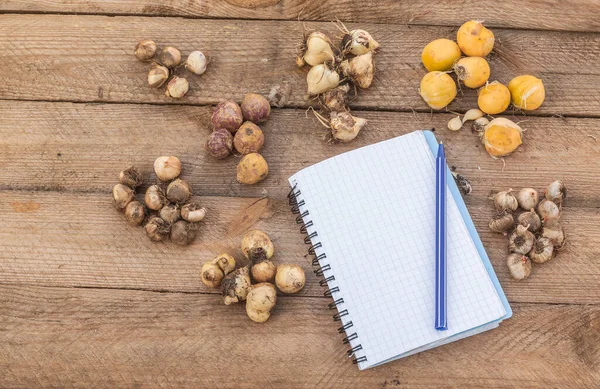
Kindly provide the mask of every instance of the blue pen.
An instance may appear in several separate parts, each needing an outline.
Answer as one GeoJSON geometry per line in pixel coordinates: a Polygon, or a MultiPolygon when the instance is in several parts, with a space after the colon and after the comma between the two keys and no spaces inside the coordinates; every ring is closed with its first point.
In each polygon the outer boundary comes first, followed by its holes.
{"type": "Polygon", "coordinates": [[[438,330],[447,330],[447,307],[446,294],[447,289],[446,274],[446,176],[446,161],[443,143],[440,143],[436,160],[436,273],[435,310],[435,328],[438,330]]]}

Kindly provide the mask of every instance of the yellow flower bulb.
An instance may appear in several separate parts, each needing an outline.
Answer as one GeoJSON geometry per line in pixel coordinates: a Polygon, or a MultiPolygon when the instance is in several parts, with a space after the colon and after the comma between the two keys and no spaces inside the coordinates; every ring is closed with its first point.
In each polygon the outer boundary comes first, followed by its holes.
{"type": "Polygon", "coordinates": [[[424,101],[433,109],[438,110],[447,106],[455,97],[457,92],[454,80],[446,73],[438,71],[434,71],[426,74],[422,79],[420,86],[420,94],[424,101]]]}
{"type": "Polygon", "coordinates": [[[487,114],[493,115],[498,114],[506,110],[510,104],[511,98],[510,92],[506,86],[496,81],[494,81],[481,88],[479,91],[478,102],[479,109],[487,114]]]}
{"type": "Polygon", "coordinates": [[[464,57],[457,61],[454,67],[455,72],[459,80],[462,81],[465,86],[469,88],[478,88],[484,85],[488,81],[490,74],[490,68],[488,63],[483,57],[464,57]]]}
{"type": "Polygon", "coordinates": [[[484,27],[480,21],[470,20],[462,25],[457,32],[457,39],[458,45],[464,54],[468,56],[474,56],[483,57],[489,54],[493,48],[495,39],[492,31],[484,27]]]}
{"type": "Polygon", "coordinates": [[[484,131],[482,136],[482,140],[488,153],[494,157],[502,157],[511,153],[519,147],[522,143],[522,128],[515,123],[505,118],[498,118],[491,121],[484,127],[484,131]]]}
{"type": "Polygon", "coordinates": [[[545,98],[545,89],[542,80],[530,75],[523,75],[514,78],[509,82],[508,87],[511,94],[513,104],[517,107],[524,110],[534,110],[541,106],[545,98]]]}
{"type": "Polygon", "coordinates": [[[423,64],[428,71],[446,71],[452,69],[453,64],[460,58],[461,54],[460,48],[458,46],[454,41],[442,38],[443,39],[436,39],[425,46],[422,53],[422,60],[423,64]]]}

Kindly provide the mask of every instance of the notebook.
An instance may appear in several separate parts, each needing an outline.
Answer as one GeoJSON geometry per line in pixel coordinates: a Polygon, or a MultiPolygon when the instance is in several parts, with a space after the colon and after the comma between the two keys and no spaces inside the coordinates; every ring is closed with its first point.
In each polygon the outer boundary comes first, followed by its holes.
{"type": "Polygon", "coordinates": [[[343,342],[349,345],[348,354],[361,370],[372,367],[495,328],[501,321],[510,317],[512,312],[487,256],[450,171],[447,170],[448,193],[447,200],[447,292],[448,331],[437,331],[434,327],[435,277],[435,155],[438,143],[431,131],[416,131],[405,135],[338,155],[302,170],[290,177],[290,203],[310,247],[309,253],[314,256],[313,264],[320,268],[315,272],[324,278],[320,283],[328,288],[324,295],[334,298],[329,308],[338,309],[333,318],[341,323],[339,331],[347,334],[343,342]]]}

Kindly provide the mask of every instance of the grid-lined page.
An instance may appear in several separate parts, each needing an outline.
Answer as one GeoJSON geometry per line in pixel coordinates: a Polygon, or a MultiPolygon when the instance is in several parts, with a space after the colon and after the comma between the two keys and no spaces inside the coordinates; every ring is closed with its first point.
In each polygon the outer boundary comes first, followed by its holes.
{"type": "Polygon", "coordinates": [[[447,271],[448,331],[438,331],[434,329],[435,273],[435,161],[421,130],[409,134],[339,155],[300,171],[290,178],[292,185],[296,184],[304,201],[301,211],[307,210],[311,213],[307,218],[313,222],[307,233],[317,232],[311,243],[321,242],[315,253],[327,255],[321,264],[330,266],[324,276],[334,275],[336,279],[329,282],[329,288],[339,288],[333,299],[344,298],[337,307],[340,312],[347,310],[348,315],[342,317],[342,323],[348,326],[347,335],[356,334],[350,345],[360,349],[354,354],[358,357],[364,356],[368,359],[358,365],[362,369],[432,343],[502,318],[506,312],[473,242],[452,195],[447,192],[447,271]]]}

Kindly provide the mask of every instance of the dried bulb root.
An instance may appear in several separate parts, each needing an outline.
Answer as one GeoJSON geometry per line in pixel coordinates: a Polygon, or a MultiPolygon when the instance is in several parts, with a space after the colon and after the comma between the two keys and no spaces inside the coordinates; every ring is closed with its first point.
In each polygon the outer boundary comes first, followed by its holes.
{"type": "Polygon", "coordinates": [[[532,207],[531,210],[520,214],[517,219],[518,223],[523,226],[527,227],[529,231],[534,232],[538,231],[541,227],[542,223],[540,218],[532,207]]]}
{"type": "Polygon", "coordinates": [[[166,199],[164,191],[160,185],[154,185],[150,186],[146,191],[144,199],[146,206],[150,209],[155,211],[159,210],[163,207],[166,202],[166,199]]]}
{"type": "Polygon", "coordinates": [[[141,203],[137,201],[132,201],[125,207],[125,217],[128,223],[134,226],[138,226],[142,224],[146,216],[146,211],[145,206],[141,203]]]}
{"type": "Polygon", "coordinates": [[[209,136],[206,143],[206,148],[211,156],[217,159],[223,159],[227,157],[232,153],[233,147],[233,141],[234,139],[230,131],[222,128],[218,128],[213,131],[209,136]]]}
{"type": "Polygon", "coordinates": [[[519,224],[514,231],[510,234],[508,248],[509,252],[517,253],[525,255],[529,253],[534,244],[535,240],[534,236],[528,229],[528,227],[519,224]]]}
{"type": "Polygon", "coordinates": [[[251,282],[248,265],[239,269],[227,275],[222,281],[221,287],[224,298],[224,303],[228,305],[245,300],[251,286],[251,282]]]}
{"type": "Polygon", "coordinates": [[[280,264],[277,268],[277,272],[275,278],[275,282],[278,289],[284,293],[290,294],[299,292],[304,286],[305,284],[305,274],[303,269],[299,265],[291,264],[280,264]]]}
{"type": "Polygon", "coordinates": [[[348,110],[347,105],[348,93],[350,89],[349,84],[344,84],[328,91],[323,94],[323,99],[324,105],[329,111],[338,112],[342,112],[348,110]]]}
{"type": "Polygon", "coordinates": [[[540,237],[535,243],[529,254],[531,261],[538,263],[543,263],[549,260],[553,257],[554,253],[554,246],[550,239],[544,237],[540,237]]]}
{"type": "Polygon", "coordinates": [[[173,156],[161,156],[156,159],[154,163],[154,169],[155,173],[159,180],[164,181],[169,181],[178,177],[181,172],[182,166],[180,161],[177,157],[173,156]]]}
{"type": "Polygon", "coordinates": [[[360,29],[356,29],[351,31],[344,35],[341,41],[341,49],[344,54],[363,55],[369,52],[376,51],[381,45],[374,39],[370,33],[365,30],[360,29]]]}
{"type": "Polygon", "coordinates": [[[233,144],[237,152],[243,155],[253,153],[258,153],[264,144],[264,135],[259,126],[250,121],[248,121],[243,123],[236,133],[233,139],[233,144]]]}
{"type": "Polygon", "coordinates": [[[258,230],[252,230],[244,235],[241,245],[241,249],[245,257],[254,262],[269,259],[274,255],[274,246],[269,236],[265,232],[258,230]]]}
{"type": "Polygon", "coordinates": [[[155,57],[158,47],[156,43],[152,40],[143,40],[138,42],[135,48],[134,54],[138,60],[143,61],[149,61],[155,57]]]}
{"type": "Polygon", "coordinates": [[[544,224],[548,223],[550,224],[555,222],[559,220],[560,216],[560,210],[558,206],[554,202],[547,199],[543,199],[539,204],[537,210],[544,224]]]}
{"type": "Polygon", "coordinates": [[[271,109],[269,101],[263,96],[259,94],[253,93],[247,93],[244,97],[240,105],[241,110],[243,116],[245,120],[258,124],[266,121],[270,115],[271,109]]]}
{"type": "Polygon", "coordinates": [[[320,65],[313,66],[307,74],[307,91],[309,96],[315,96],[337,87],[340,81],[339,74],[333,70],[326,64],[318,64],[320,65]]]}
{"type": "Polygon", "coordinates": [[[368,52],[368,53],[357,56],[349,60],[343,61],[340,65],[344,75],[348,77],[357,87],[364,89],[369,88],[373,80],[374,76],[375,66],[373,58],[373,52],[368,52]]]}
{"type": "Polygon", "coordinates": [[[224,277],[235,269],[236,263],[235,259],[227,253],[222,253],[212,260],[204,263],[201,270],[201,280],[208,288],[219,288],[224,277]]]}
{"type": "Polygon", "coordinates": [[[217,104],[211,117],[211,121],[214,128],[217,129],[223,128],[234,134],[243,122],[243,116],[241,108],[234,100],[227,100],[217,104]]]}
{"type": "Polygon", "coordinates": [[[167,188],[166,195],[167,199],[173,203],[182,204],[188,201],[192,193],[191,186],[185,181],[180,179],[176,179],[169,184],[167,188]]]}
{"type": "Polygon", "coordinates": [[[352,116],[348,111],[344,111],[342,112],[331,112],[329,124],[331,128],[331,132],[334,139],[342,143],[348,142],[357,137],[359,133],[367,124],[367,120],[362,118],[352,116]]]}
{"type": "Polygon", "coordinates": [[[116,209],[120,211],[124,210],[130,202],[134,200],[134,193],[133,189],[128,186],[122,184],[118,184],[113,187],[112,193],[113,203],[116,209]]]}
{"type": "Polygon", "coordinates": [[[140,186],[143,182],[141,174],[137,170],[136,168],[132,166],[127,169],[120,172],[119,177],[119,182],[122,184],[134,189],[140,186]]]}
{"type": "Polygon", "coordinates": [[[535,189],[531,188],[522,188],[515,196],[520,207],[524,210],[530,210],[534,208],[538,205],[539,197],[538,193],[535,189]]]}
{"type": "Polygon", "coordinates": [[[237,181],[243,184],[249,184],[247,185],[255,184],[263,180],[267,177],[269,169],[266,160],[259,153],[251,153],[243,156],[236,168],[236,177],[237,181]]]}
{"type": "Polygon", "coordinates": [[[165,205],[159,210],[159,216],[168,223],[171,224],[175,223],[176,221],[180,219],[180,211],[179,206],[175,204],[170,203],[165,205]]]}
{"type": "Polygon", "coordinates": [[[195,223],[203,220],[206,215],[206,208],[202,207],[199,203],[195,202],[191,202],[182,206],[180,212],[182,219],[186,220],[186,221],[195,223]]]}
{"type": "Polygon", "coordinates": [[[158,52],[156,59],[160,64],[169,68],[173,68],[179,65],[181,61],[181,54],[179,50],[174,47],[170,46],[164,46],[158,52]]]}
{"type": "Polygon", "coordinates": [[[507,232],[513,228],[514,224],[514,219],[512,213],[509,211],[505,211],[493,217],[490,221],[488,225],[491,231],[502,233],[506,235],[507,232]]]}
{"type": "Polygon", "coordinates": [[[330,39],[325,34],[318,31],[314,31],[306,37],[306,39],[303,45],[304,49],[299,59],[297,59],[297,65],[302,66],[306,63],[312,66],[314,66],[328,62],[335,62],[335,56],[332,49],[330,39]]]}
{"type": "Polygon", "coordinates": [[[567,190],[564,184],[559,180],[557,180],[548,185],[548,186],[545,190],[544,194],[545,198],[556,203],[560,207],[567,194],[567,190]]]}
{"type": "Polygon", "coordinates": [[[251,272],[252,278],[254,282],[268,282],[272,283],[274,281],[276,273],[276,267],[271,260],[265,259],[266,260],[259,261],[252,265],[251,272]]]}
{"type": "Polygon", "coordinates": [[[532,267],[530,259],[525,255],[520,254],[516,253],[512,253],[508,255],[506,263],[510,273],[513,278],[517,280],[527,279],[531,273],[532,267]]]}
{"type": "Polygon", "coordinates": [[[512,189],[505,191],[501,191],[496,194],[493,199],[494,201],[494,205],[497,211],[504,211],[506,210],[511,211],[515,211],[518,207],[518,202],[516,198],[512,193],[512,189]]]}
{"type": "Polygon", "coordinates": [[[247,295],[246,302],[246,311],[249,318],[253,321],[260,323],[267,321],[270,317],[270,313],[276,304],[277,296],[275,288],[271,283],[264,282],[251,286],[251,287],[247,295]]]}
{"type": "Polygon", "coordinates": [[[181,246],[185,246],[191,244],[197,235],[197,228],[192,224],[188,222],[183,220],[179,220],[174,223],[171,227],[170,236],[172,242],[176,244],[181,246]]]}
{"type": "Polygon", "coordinates": [[[169,235],[170,229],[169,224],[159,217],[152,214],[149,218],[144,228],[146,234],[151,240],[156,242],[160,241],[164,241],[169,235]]]}
{"type": "Polygon", "coordinates": [[[554,245],[555,250],[559,251],[563,249],[566,243],[566,237],[564,231],[562,227],[559,223],[554,223],[550,225],[545,225],[542,229],[541,236],[549,239],[554,245]]]}

